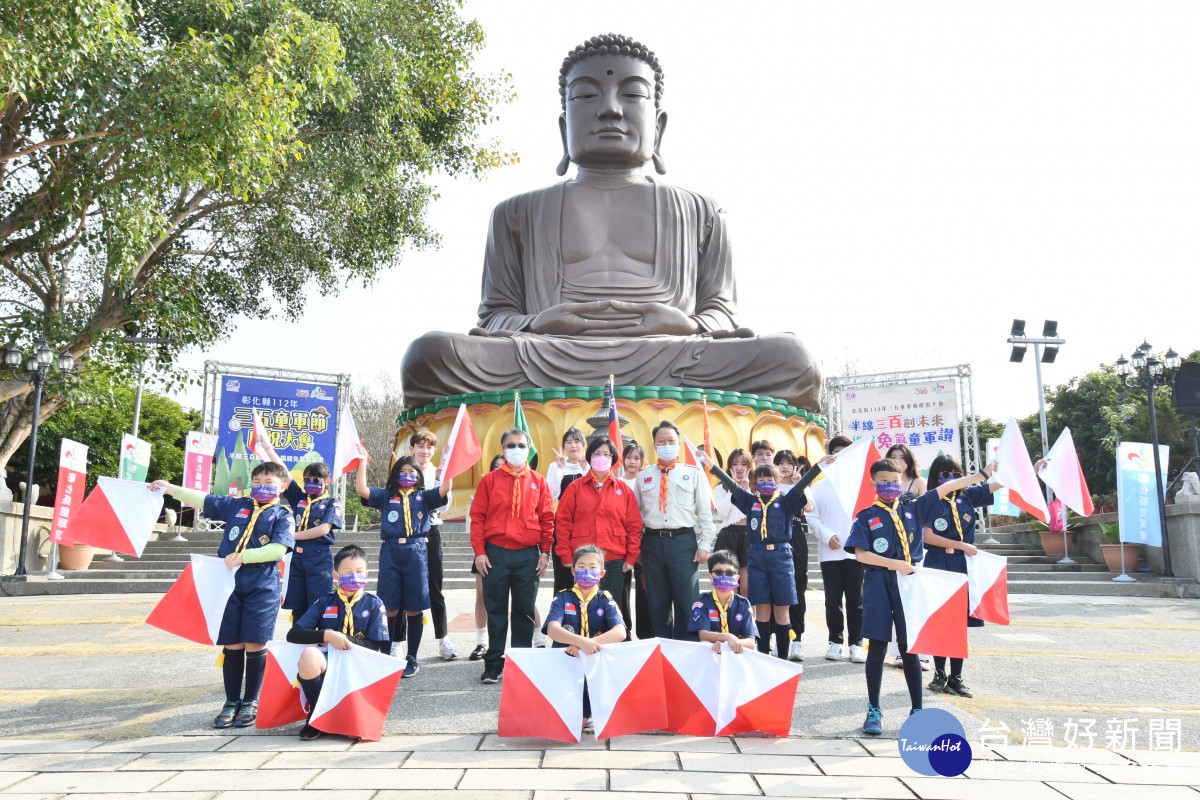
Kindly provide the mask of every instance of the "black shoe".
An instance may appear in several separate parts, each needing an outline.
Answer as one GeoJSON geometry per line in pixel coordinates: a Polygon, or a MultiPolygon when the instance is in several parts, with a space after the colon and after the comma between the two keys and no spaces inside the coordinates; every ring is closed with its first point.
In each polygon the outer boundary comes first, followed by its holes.
{"type": "Polygon", "coordinates": [[[945,693],[968,698],[974,697],[969,688],[965,684],[961,675],[956,675],[950,677],[946,683],[945,693]]]}
{"type": "Polygon", "coordinates": [[[935,674],[927,688],[931,691],[939,693],[942,693],[946,691],[947,676],[942,670],[935,670],[935,674]]]}
{"type": "Polygon", "coordinates": [[[322,732],[306,722],[299,734],[300,741],[312,741],[322,736],[322,732]]]}
{"type": "Polygon", "coordinates": [[[240,705],[237,713],[234,719],[234,726],[239,728],[253,726],[257,717],[258,700],[245,702],[240,705]]]}
{"type": "Polygon", "coordinates": [[[502,671],[489,668],[486,668],[481,677],[481,684],[496,684],[502,679],[502,671]]]}
{"type": "Polygon", "coordinates": [[[221,729],[231,727],[234,723],[235,718],[239,711],[240,701],[227,701],[219,713],[214,720],[214,727],[221,729]]]}
{"type": "Polygon", "coordinates": [[[477,644],[468,657],[470,661],[478,661],[482,659],[487,649],[485,645],[477,644]]]}

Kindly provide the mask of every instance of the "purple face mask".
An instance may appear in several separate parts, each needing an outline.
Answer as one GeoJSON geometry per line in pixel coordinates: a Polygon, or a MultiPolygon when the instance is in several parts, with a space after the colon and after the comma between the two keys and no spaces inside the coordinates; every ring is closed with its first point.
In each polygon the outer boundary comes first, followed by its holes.
{"type": "Polygon", "coordinates": [[[324,483],[319,480],[310,480],[306,479],[304,485],[306,494],[313,496],[321,494],[324,489],[324,483]]]}
{"type": "Polygon", "coordinates": [[[777,484],[773,481],[758,481],[756,485],[759,494],[768,497],[772,496],[777,491],[777,484]]]}
{"type": "Polygon", "coordinates": [[[885,482],[876,482],[876,493],[881,500],[889,503],[894,501],[901,495],[901,486],[900,482],[885,482]]]}
{"type": "Polygon", "coordinates": [[[402,472],[398,474],[397,483],[404,488],[410,488],[417,485],[419,477],[416,473],[408,472],[402,472]]]}
{"type": "Polygon", "coordinates": [[[358,573],[350,573],[348,574],[340,574],[338,577],[338,586],[345,594],[353,594],[364,588],[367,584],[367,578],[364,574],[358,573]]]}
{"type": "Polygon", "coordinates": [[[260,503],[266,503],[277,498],[278,494],[278,487],[274,485],[261,484],[251,485],[250,495],[253,500],[260,503]]]}
{"type": "Polygon", "coordinates": [[[939,479],[939,485],[942,485],[958,479],[959,476],[955,476],[952,475],[948,476],[941,476],[939,479]]]}
{"type": "Polygon", "coordinates": [[[715,575],[711,577],[713,588],[721,592],[732,592],[738,587],[739,581],[739,576],[735,575],[729,576],[719,575],[715,575]]]}
{"type": "Polygon", "coordinates": [[[598,585],[601,579],[601,570],[589,569],[574,569],[574,577],[576,585],[585,590],[590,589],[598,585]]]}

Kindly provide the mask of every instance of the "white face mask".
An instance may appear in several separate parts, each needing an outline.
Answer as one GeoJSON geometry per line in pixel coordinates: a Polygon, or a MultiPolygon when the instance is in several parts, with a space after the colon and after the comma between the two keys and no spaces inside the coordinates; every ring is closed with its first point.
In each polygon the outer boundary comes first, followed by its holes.
{"type": "Polygon", "coordinates": [[[679,446],[675,444],[664,445],[656,446],[656,453],[661,460],[668,462],[675,460],[679,452],[679,446]]]}
{"type": "Polygon", "coordinates": [[[528,448],[510,448],[505,450],[505,458],[510,467],[518,468],[526,464],[528,457],[528,448]]]}

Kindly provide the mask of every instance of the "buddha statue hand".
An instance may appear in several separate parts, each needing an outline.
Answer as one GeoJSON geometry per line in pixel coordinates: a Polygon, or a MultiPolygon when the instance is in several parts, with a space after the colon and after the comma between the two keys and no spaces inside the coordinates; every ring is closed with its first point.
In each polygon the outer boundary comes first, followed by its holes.
{"type": "Polygon", "coordinates": [[[500,338],[510,338],[516,335],[517,331],[505,330],[490,331],[484,328],[476,326],[472,328],[468,331],[468,335],[473,336],[500,338]]]}
{"type": "Polygon", "coordinates": [[[603,336],[631,326],[636,327],[637,315],[632,313],[614,312],[609,301],[559,303],[539,313],[529,324],[528,329],[534,333],[552,335],[588,335],[603,336]]]}
{"type": "Polygon", "coordinates": [[[608,301],[609,312],[605,317],[619,322],[605,327],[606,334],[617,336],[655,335],[666,335],[687,336],[699,334],[702,330],[698,322],[677,308],[659,302],[639,303],[623,301],[608,301]]]}
{"type": "Polygon", "coordinates": [[[746,327],[740,327],[732,331],[722,330],[718,330],[712,331],[710,335],[714,339],[737,338],[751,338],[756,335],[753,330],[746,327]]]}

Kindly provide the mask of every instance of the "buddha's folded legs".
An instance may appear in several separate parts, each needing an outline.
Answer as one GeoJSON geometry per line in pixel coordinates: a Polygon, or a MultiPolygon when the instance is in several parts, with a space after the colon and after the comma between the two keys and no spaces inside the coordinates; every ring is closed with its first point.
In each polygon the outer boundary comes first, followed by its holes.
{"type": "Polygon", "coordinates": [[[418,339],[407,350],[402,363],[402,383],[406,409],[417,408],[445,396],[487,391],[516,390],[537,387],[601,385],[613,374],[618,385],[645,386],[678,386],[766,395],[813,412],[818,411],[821,383],[819,368],[804,346],[792,334],[777,334],[748,338],[713,339],[706,337],[647,336],[638,338],[550,337],[522,333],[512,337],[487,337],[430,331],[418,339]]]}

